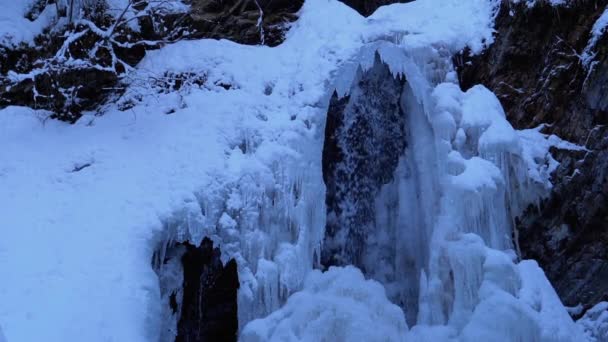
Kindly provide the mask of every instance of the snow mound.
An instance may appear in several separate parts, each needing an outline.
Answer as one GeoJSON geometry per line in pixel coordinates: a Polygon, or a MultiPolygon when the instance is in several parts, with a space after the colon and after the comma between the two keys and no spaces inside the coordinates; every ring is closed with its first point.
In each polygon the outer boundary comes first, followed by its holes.
{"type": "Polygon", "coordinates": [[[597,43],[606,31],[608,27],[608,5],[606,8],[594,24],[590,33],[590,37],[588,42],[581,55],[581,61],[584,66],[592,70],[597,61],[594,61],[596,54],[594,51],[597,43]]]}
{"type": "Polygon", "coordinates": [[[593,342],[599,342],[608,341],[608,302],[600,302],[586,312],[583,317],[578,320],[577,323],[584,331],[589,340],[593,342]]]}
{"type": "MultiPolygon", "coordinates": [[[[469,233],[452,236],[438,249],[444,261],[442,277],[454,277],[453,288],[442,295],[451,297],[452,305],[426,310],[425,305],[432,305],[432,298],[426,295],[431,289],[424,289],[421,298],[423,310],[420,316],[444,314],[451,317],[447,325],[417,324],[409,332],[402,310],[387,300],[383,285],[371,280],[366,280],[358,269],[351,266],[343,267],[331,267],[326,273],[315,270],[310,272],[301,291],[292,295],[284,306],[265,318],[252,321],[244,328],[240,337],[241,342],[278,341],[405,341],[472,342],[485,341],[508,342],[516,341],[557,342],[584,341],[583,329],[574,323],[547,280],[543,272],[534,261],[523,261],[516,265],[513,260],[513,255],[487,247],[479,236],[469,233]]],[[[578,323],[599,338],[605,333],[608,316],[607,305],[599,305],[578,323]]],[[[430,316],[422,320],[431,321],[430,316]]]]}
{"type": "Polygon", "coordinates": [[[403,313],[400,308],[390,302],[386,297],[384,287],[373,280],[366,280],[358,269],[349,266],[344,268],[332,267],[326,272],[313,271],[309,274],[301,291],[292,295],[284,306],[267,317],[250,322],[244,329],[240,341],[245,342],[278,341],[300,341],[304,342],[327,341],[403,341],[408,329],[403,313]]]}
{"type": "Polygon", "coordinates": [[[563,305],[556,292],[548,281],[544,272],[534,260],[523,260],[517,266],[519,272],[522,280],[522,287],[519,292],[519,297],[531,307],[537,313],[541,330],[541,341],[580,341],[584,340],[582,330],[578,326],[574,325],[572,319],[563,305]]]}
{"type": "Polygon", "coordinates": [[[482,239],[477,235],[469,233],[452,236],[444,242],[440,252],[445,263],[442,268],[444,273],[441,277],[454,277],[453,302],[448,327],[459,333],[457,340],[463,342],[486,341],[544,341],[548,342],[569,341],[582,341],[582,330],[575,325],[542,271],[534,261],[523,261],[515,265],[512,254],[486,247],[482,239]]]}
{"type": "Polygon", "coordinates": [[[34,21],[28,20],[25,16],[28,10],[33,4],[33,0],[20,1],[10,0],[0,0],[0,7],[3,9],[0,12],[0,44],[5,45],[16,45],[22,42],[32,44],[35,37],[38,35],[56,19],[56,10],[55,6],[47,6],[34,21]]]}

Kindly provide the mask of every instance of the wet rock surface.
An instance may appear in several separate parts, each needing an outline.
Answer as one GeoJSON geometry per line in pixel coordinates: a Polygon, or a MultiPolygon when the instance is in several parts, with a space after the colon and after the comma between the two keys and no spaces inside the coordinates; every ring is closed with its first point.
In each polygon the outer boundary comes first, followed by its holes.
{"type": "Polygon", "coordinates": [[[375,201],[382,185],[390,183],[406,146],[405,115],[399,104],[405,80],[393,77],[387,65],[376,56],[375,64],[370,70],[362,74],[352,87],[350,94],[341,98],[334,92],[328,111],[322,160],[324,182],[326,186],[327,224],[321,262],[324,266],[352,264],[364,269],[362,259],[368,235],[374,234],[375,214],[375,201]]]}
{"type": "Polygon", "coordinates": [[[198,246],[192,244],[187,241],[183,242],[176,242],[171,239],[163,241],[155,251],[152,262],[152,266],[159,279],[161,309],[160,316],[160,342],[175,342],[236,341],[238,330],[237,292],[240,286],[236,262],[233,258],[224,264],[221,259],[221,250],[208,238],[204,238],[198,246]]]}
{"type": "Polygon", "coordinates": [[[177,326],[176,342],[233,341],[237,341],[238,326],[237,303],[237,292],[239,285],[236,260],[232,259],[224,265],[220,258],[221,253],[219,248],[213,248],[213,242],[206,237],[198,248],[188,243],[183,243],[186,249],[181,259],[184,274],[183,287],[183,297],[181,305],[181,313],[177,326]]]}
{"type": "Polygon", "coordinates": [[[483,84],[496,93],[505,109],[510,122],[517,128],[530,128],[546,123],[545,131],[585,147],[588,151],[552,151],[561,164],[553,175],[554,188],[548,199],[540,204],[540,210],[531,207],[518,221],[519,236],[523,257],[537,259],[566,305],[584,304],[585,309],[600,301],[608,299],[608,182],[608,79],[608,34],[604,33],[592,49],[595,55],[591,64],[585,63],[581,57],[589,42],[591,29],[608,4],[604,1],[575,1],[566,6],[554,7],[543,1],[528,9],[525,3],[515,4],[503,0],[496,22],[496,42],[480,56],[470,56],[466,51],[454,59],[462,87],[466,89],[478,83],[483,84]]]}

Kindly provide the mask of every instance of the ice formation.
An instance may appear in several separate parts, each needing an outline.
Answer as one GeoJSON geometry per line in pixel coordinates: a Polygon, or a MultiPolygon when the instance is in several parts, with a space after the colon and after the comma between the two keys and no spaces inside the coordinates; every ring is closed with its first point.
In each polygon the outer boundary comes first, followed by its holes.
{"type": "Polygon", "coordinates": [[[593,342],[608,341],[608,302],[600,302],[586,312],[582,318],[577,321],[577,324],[583,328],[586,336],[593,342]]]}
{"type": "Polygon", "coordinates": [[[256,320],[246,326],[241,336],[242,342],[283,341],[345,341],[362,340],[371,341],[402,340],[408,329],[400,308],[386,299],[383,286],[373,280],[366,280],[361,272],[355,268],[350,266],[345,268],[331,268],[326,272],[314,271],[309,273],[302,290],[290,297],[284,307],[262,320],[256,320]]]}
{"type": "MultiPolygon", "coordinates": [[[[333,228],[329,247],[341,250],[337,260],[349,260],[366,271],[366,275],[384,283],[392,301],[401,304],[413,329],[410,337],[417,340],[434,336],[462,341],[490,340],[497,341],[575,341],[581,335],[540,270],[523,261],[517,266],[514,220],[527,206],[539,200],[548,190],[547,170],[555,163],[548,152],[549,142],[537,130],[527,131],[525,136],[545,147],[542,151],[522,147],[520,135],[508,124],[498,98],[481,85],[462,93],[456,82],[444,52],[434,48],[417,48],[413,50],[388,41],[375,43],[362,48],[356,67],[346,66],[336,81],[339,93],[350,101],[341,107],[347,114],[355,105],[357,113],[372,111],[372,118],[344,115],[344,126],[349,127],[348,120],[370,120],[370,128],[380,124],[375,106],[387,106],[384,111],[393,111],[391,102],[383,102],[382,96],[392,96],[396,85],[384,87],[384,94],[368,93],[365,86],[378,76],[405,79],[400,106],[405,116],[406,146],[390,181],[380,191],[364,193],[376,197],[375,211],[361,205],[361,200],[347,198],[340,215],[355,215],[333,228]],[[376,221],[357,226],[357,209],[373,217],[376,221]],[[357,98],[371,95],[376,99],[368,103],[357,98]],[[380,72],[383,62],[393,75],[380,72]],[[362,73],[368,72],[371,78],[363,80],[362,73]],[[425,330],[416,326],[433,326],[425,330]],[[343,86],[352,83],[350,90],[343,86]]],[[[313,308],[288,302],[286,306],[267,318],[255,321],[246,327],[245,340],[254,336],[261,339],[284,340],[284,326],[292,327],[289,340],[306,341],[318,339],[298,333],[298,319],[313,308]]],[[[351,163],[347,154],[341,168],[356,167],[345,174],[361,171],[361,166],[351,163]]],[[[360,196],[359,182],[346,186],[360,196]]],[[[346,332],[328,332],[323,338],[330,339],[346,332]]],[[[402,340],[408,338],[406,334],[388,340],[402,340]]],[[[342,149],[342,154],[359,152],[342,149]]],[[[352,127],[343,131],[352,134],[352,127]]],[[[340,188],[332,185],[331,192],[340,188]]],[[[333,326],[330,318],[325,323],[333,326]]]]}
{"type": "Polygon", "coordinates": [[[599,41],[602,35],[608,27],[608,5],[606,8],[600,16],[595,22],[591,31],[591,36],[589,40],[580,57],[583,64],[590,69],[593,69],[595,64],[598,62],[594,60],[596,53],[594,50],[598,41],[599,41]]]}
{"type": "Polygon", "coordinates": [[[129,86],[120,101],[100,109],[105,115],[87,114],[72,127],[43,119],[45,112],[12,107],[0,111],[0,188],[2,192],[2,227],[9,227],[0,241],[0,268],[6,271],[0,284],[0,324],[8,340],[67,340],[76,336],[88,341],[156,341],[159,336],[170,340],[177,317],[163,308],[171,291],[179,289],[181,272],[179,262],[162,263],[167,259],[176,261],[181,251],[173,243],[187,240],[196,246],[206,235],[221,247],[223,260],[236,259],[239,273],[238,313],[243,339],[283,337],[335,340],[353,333],[387,336],[387,340],[434,341],[500,340],[555,341],[547,334],[558,331],[563,341],[577,341],[578,332],[538,267],[517,262],[517,246],[513,246],[513,217],[546,192],[548,173],[555,165],[547,151],[554,141],[535,130],[517,132],[509,125],[495,96],[480,85],[462,93],[451,69],[450,56],[466,46],[479,53],[491,41],[495,0],[423,0],[381,8],[367,20],[335,0],[307,0],[285,43],[275,48],[244,46],[227,41],[182,41],[149,53],[128,78],[129,86]],[[365,96],[352,87],[361,75],[374,67],[376,52],[391,71],[389,76],[405,79],[399,104],[406,117],[408,144],[389,183],[384,185],[372,203],[377,216],[370,227],[378,233],[377,248],[388,247],[387,253],[366,253],[364,263],[386,267],[381,271],[363,274],[350,267],[317,271],[326,222],[325,191],[321,170],[322,133],[331,94],[365,96]],[[199,75],[205,82],[191,82],[178,91],[163,91],[154,86],[173,75],[199,75]],[[357,310],[343,311],[342,302],[357,310]],[[318,298],[327,305],[313,305],[318,298]],[[91,166],[74,171],[84,163],[91,166]]]}

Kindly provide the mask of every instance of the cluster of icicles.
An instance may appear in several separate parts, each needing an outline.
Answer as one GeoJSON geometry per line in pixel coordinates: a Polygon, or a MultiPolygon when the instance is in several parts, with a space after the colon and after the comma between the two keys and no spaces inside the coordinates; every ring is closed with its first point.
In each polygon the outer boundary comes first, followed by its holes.
{"type": "Polygon", "coordinates": [[[356,328],[320,311],[325,307],[303,305],[304,298],[323,303],[329,311],[334,297],[364,302],[377,297],[368,281],[352,276],[352,268],[343,269],[348,285],[340,284],[337,268],[325,273],[311,270],[317,265],[325,227],[324,187],[320,168],[321,135],[314,144],[301,146],[301,164],[276,166],[273,177],[280,190],[271,192],[249,183],[231,184],[221,192],[201,195],[194,207],[170,224],[178,240],[202,238],[201,228],[222,246],[222,257],[237,259],[241,286],[238,294],[240,337],[244,341],[285,340],[295,341],[358,338],[423,341],[572,341],[578,332],[541,270],[533,261],[518,262],[517,234],[514,230],[514,219],[529,205],[540,200],[549,189],[548,175],[554,162],[547,151],[532,150],[521,144],[520,133],[511,127],[496,96],[481,85],[464,92],[460,89],[447,52],[434,48],[407,50],[388,41],[367,45],[353,61],[343,66],[334,81],[334,89],[342,96],[350,93],[362,74],[376,68],[390,68],[393,77],[404,77],[406,81],[400,105],[407,115],[408,145],[391,182],[383,187],[376,199],[376,222],[373,234],[378,237],[377,246],[394,252],[370,254],[364,262],[378,266],[364,276],[380,282],[390,301],[401,305],[398,315],[386,318],[385,306],[378,306],[381,313],[371,310],[356,328]],[[389,328],[397,331],[380,333],[374,328],[380,319],[393,322],[389,328]],[[365,323],[370,325],[369,335],[365,335],[365,323]],[[314,329],[314,323],[326,328],[314,329]]]}

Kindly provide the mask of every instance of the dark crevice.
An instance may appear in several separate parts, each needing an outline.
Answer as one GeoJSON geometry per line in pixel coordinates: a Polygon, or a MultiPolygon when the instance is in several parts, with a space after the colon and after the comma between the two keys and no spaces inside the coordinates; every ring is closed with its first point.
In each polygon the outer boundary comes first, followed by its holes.
{"type": "Polygon", "coordinates": [[[221,261],[219,248],[213,248],[213,242],[206,237],[198,247],[185,242],[186,251],[181,260],[184,270],[184,280],[182,310],[178,325],[178,334],[175,341],[180,342],[211,341],[236,341],[238,329],[237,302],[237,292],[239,285],[236,262],[233,258],[224,266],[221,261]]]}
{"type": "Polygon", "coordinates": [[[237,293],[239,283],[236,260],[231,259],[224,266],[222,262],[220,249],[214,246],[212,240],[204,238],[199,247],[186,242],[163,245],[155,255],[155,261],[165,250],[162,265],[156,261],[155,268],[160,279],[161,284],[161,299],[163,307],[161,338],[162,342],[176,341],[177,342],[236,341],[238,332],[237,293]]]}

